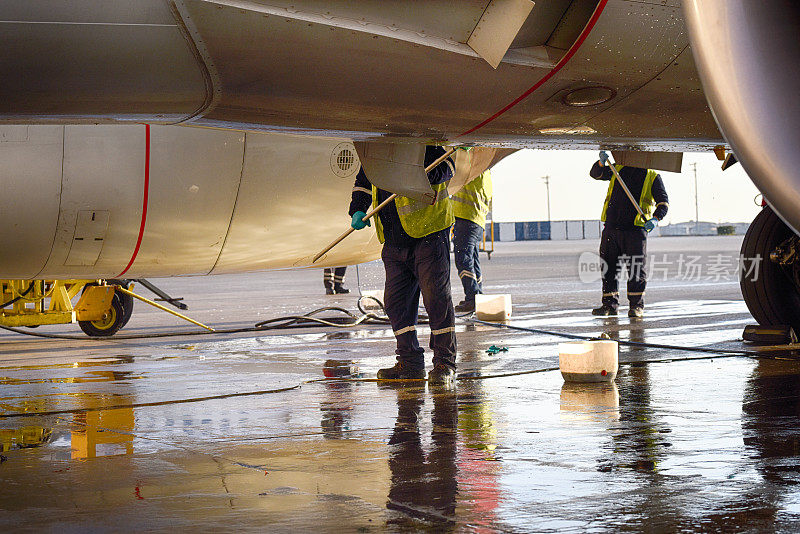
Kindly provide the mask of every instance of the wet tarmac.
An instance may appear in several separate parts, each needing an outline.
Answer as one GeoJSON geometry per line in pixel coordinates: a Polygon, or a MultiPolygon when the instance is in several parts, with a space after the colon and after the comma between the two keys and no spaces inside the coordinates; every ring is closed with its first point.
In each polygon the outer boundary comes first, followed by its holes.
{"type": "MultiPolygon", "coordinates": [[[[768,350],[759,358],[622,345],[617,381],[607,385],[565,385],[557,369],[559,337],[458,322],[459,378],[454,388],[437,388],[421,383],[384,385],[370,380],[379,368],[393,363],[392,331],[381,324],[345,329],[322,327],[217,335],[189,335],[198,328],[138,304],[131,322],[115,339],[89,340],[74,326],[39,328],[34,333],[67,334],[74,339],[50,339],[0,333],[0,530],[117,531],[191,529],[196,531],[355,532],[424,530],[480,532],[691,531],[797,531],[800,524],[800,354],[768,350]],[[129,339],[124,336],[170,332],[180,336],[129,339]],[[325,379],[352,371],[362,380],[325,379]],[[486,351],[493,345],[509,349],[495,354],[486,351]]],[[[733,350],[754,350],[740,341],[743,326],[753,322],[740,298],[735,278],[719,276],[718,256],[738,256],[739,237],[651,239],[650,248],[664,263],[664,276],[651,277],[645,319],[591,317],[587,311],[599,301],[599,283],[580,282],[577,257],[596,248],[596,242],[498,243],[490,262],[484,259],[485,292],[513,294],[515,326],[593,336],[605,332],[618,340],[733,350]],[[693,278],[681,275],[681,255],[701,256],[695,264],[713,273],[693,278]]],[[[188,302],[190,316],[218,328],[241,328],[275,316],[300,314],[324,306],[341,306],[356,312],[356,295],[322,296],[322,272],[317,270],[153,281],[188,302]]],[[[361,289],[378,289],[382,282],[381,264],[373,262],[358,269],[361,289]]],[[[345,282],[357,293],[356,269],[350,268],[345,282]]]]}

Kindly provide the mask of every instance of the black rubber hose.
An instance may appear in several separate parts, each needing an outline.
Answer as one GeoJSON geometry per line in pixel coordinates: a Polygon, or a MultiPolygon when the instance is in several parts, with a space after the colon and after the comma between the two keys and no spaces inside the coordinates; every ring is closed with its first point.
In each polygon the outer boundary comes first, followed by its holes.
{"type": "MultiPolygon", "coordinates": [[[[762,353],[754,351],[749,351],[722,349],[717,349],[705,347],[691,347],[674,345],[650,343],[619,340],[613,340],[618,342],[620,345],[647,348],[655,348],[693,352],[710,353],[722,355],[741,356],[746,356],[762,358],[766,356],[762,353]]],[[[562,338],[589,341],[596,341],[605,340],[605,338],[593,336],[587,336],[515,326],[501,323],[494,323],[472,318],[472,322],[498,328],[506,328],[512,330],[521,331],[538,334],[549,335],[562,338]]]]}
{"type": "Polygon", "coordinates": [[[310,326],[319,325],[340,328],[347,328],[362,325],[386,325],[388,321],[376,315],[369,313],[358,316],[345,309],[337,307],[324,307],[312,311],[304,315],[279,317],[259,322],[255,326],[251,327],[224,329],[217,329],[213,332],[207,331],[179,331],[132,335],[116,335],[109,337],[97,337],[43,333],[21,330],[16,328],[0,325],[0,329],[23,335],[52,339],[80,340],[93,339],[105,341],[127,340],[222,334],[250,333],[271,330],[299,328],[306,328],[310,326]],[[318,318],[312,316],[323,311],[338,311],[343,313],[348,317],[337,320],[337,318],[318,318]]]}
{"type": "Polygon", "coordinates": [[[0,305],[0,309],[4,308],[17,302],[31,291],[36,281],[31,281],[31,283],[27,290],[26,290],[18,296],[0,305]]]}
{"type": "MultiPolygon", "coordinates": [[[[305,328],[316,325],[347,328],[363,325],[388,325],[388,318],[364,311],[359,298],[358,309],[363,313],[360,317],[341,307],[327,307],[316,309],[304,315],[279,317],[259,322],[253,327],[226,329],[218,329],[213,332],[203,331],[178,331],[148,334],[94,338],[86,336],[78,336],[38,333],[0,325],[1,329],[24,335],[44,338],[76,340],[95,339],[106,341],[205,335],[245,333],[295,328],[305,328]],[[323,311],[337,311],[346,315],[350,322],[338,321],[332,318],[318,318],[312,316],[323,311]]],[[[706,347],[695,347],[617,340],[620,345],[647,348],[653,348],[720,355],[768,358],[763,352],[739,350],[717,349],[706,347]]],[[[483,321],[473,317],[467,320],[473,323],[512,330],[577,340],[594,341],[605,339],[597,336],[589,336],[515,326],[507,324],[483,321]]],[[[375,300],[382,307],[382,303],[373,297],[360,297],[375,300]]],[[[31,286],[23,295],[30,291],[31,286]]]]}

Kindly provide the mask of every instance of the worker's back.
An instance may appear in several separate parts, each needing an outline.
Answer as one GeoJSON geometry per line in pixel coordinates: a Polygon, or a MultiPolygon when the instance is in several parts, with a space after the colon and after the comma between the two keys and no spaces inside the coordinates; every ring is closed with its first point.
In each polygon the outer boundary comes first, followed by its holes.
{"type": "MultiPolygon", "coordinates": [[[[615,228],[626,229],[642,228],[643,224],[635,224],[638,212],[620,184],[616,184],[616,179],[603,210],[603,219],[606,224],[615,228]]],[[[640,202],[643,197],[642,193],[648,181],[648,169],[628,166],[620,166],[618,172],[630,191],[633,198],[640,202]]],[[[656,174],[650,186],[650,192],[648,196],[653,198],[656,203],[663,204],[668,202],[667,194],[660,176],[656,174]]],[[[598,180],[612,180],[613,172],[609,166],[601,166],[596,161],[590,172],[590,176],[598,180]]]]}

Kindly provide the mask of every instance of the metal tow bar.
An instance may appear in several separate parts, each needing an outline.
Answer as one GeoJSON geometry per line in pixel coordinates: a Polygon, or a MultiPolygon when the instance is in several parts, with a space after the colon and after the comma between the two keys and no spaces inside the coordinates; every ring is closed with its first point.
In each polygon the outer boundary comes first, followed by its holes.
{"type": "Polygon", "coordinates": [[[215,332],[214,329],[190,318],[167,308],[157,303],[139,295],[120,286],[115,286],[116,290],[121,292],[148,304],[161,310],[176,316],[184,320],[201,327],[211,332],[215,332]]]}

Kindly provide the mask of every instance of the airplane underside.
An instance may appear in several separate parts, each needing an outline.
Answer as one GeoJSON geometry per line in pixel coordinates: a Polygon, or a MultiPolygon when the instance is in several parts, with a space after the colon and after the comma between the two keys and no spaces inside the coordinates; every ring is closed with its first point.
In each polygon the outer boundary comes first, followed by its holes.
{"type": "MultiPolygon", "coordinates": [[[[747,238],[782,267],[768,285],[742,291],[755,317],[763,322],[797,324],[795,299],[763,313],[767,293],[800,294],[797,272],[800,193],[796,91],[800,8],[790,1],[666,0],[655,4],[628,0],[483,1],[410,3],[401,1],[149,0],[121,3],[82,0],[63,7],[23,1],[0,7],[3,81],[0,91],[0,157],[12,194],[4,195],[2,245],[1,276],[9,278],[157,276],[230,272],[308,265],[313,254],[346,226],[346,205],[352,178],[335,169],[335,150],[350,149],[356,171],[361,142],[463,144],[505,148],[610,149],[621,153],[732,150],[789,232],[780,244],[760,235],[747,238]]],[[[338,265],[374,258],[378,247],[371,239],[332,253],[318,265],[338,265]]]]}
{"type": "MultiPolygon", "coordinates": [[[[393,138],[407,142],[456,141],[460,144],[505,145],[516,147],[571,148],[606,145],[654,150],[705,150],[724,143],[704,99],[677,1],[657,5],[616,0],[553,0],[535,3],[510,42],[496,69],[468,45],[481,27],[488,26],[495,6],[485,0],[410,2],[391,0],[347,2],[240,0],[139,0],[122,4],[83,0],[60,8],[20,2],[0,10],[3,21],[4,70],[13,74],[0,89],[0,121],[12,123],[117,123],[186,124],[351,138],[361,140],[393,138]],[[507,110],[497,113],[520,96],[526,95],[507,110]]],[[[505,4],[532,3],[522,0],[505,4]]]]}

